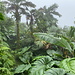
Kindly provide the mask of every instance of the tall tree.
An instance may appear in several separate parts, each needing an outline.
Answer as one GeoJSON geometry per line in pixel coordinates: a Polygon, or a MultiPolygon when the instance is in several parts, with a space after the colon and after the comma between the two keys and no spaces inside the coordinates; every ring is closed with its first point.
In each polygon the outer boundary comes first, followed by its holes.
{"type": "Polygon", "coordinates": [[[55,15],[60,17],[61,15],[55,10],[59,7],[58,6],[57,4],[53,4],[53,5],[47,8],[45,5],[44,7],[37,10],[37,14],[36,23],[38,27],[38,30],[39,28],[41,32],[46,32],[47,31],[47,27],[51,27],[53,25],[57,26],[57,24],[58,20],[53,16],[55,15]]]}
{"type": "Polygon", "coordinates": [[[20,43],[20,38],[19,27],[19,23],[21,19],[21,14],[27,14],[28,7],[36,7],[34,6],[36,5],[31,2],[24,0],[10,0],[2,2],[4,3],[8,6],[6,6],[7,8],[7,12],[13,13],[13,15],[15,18],[17,30],[17,46],[19,49],[20,43]]]}
{"type": "Polygon", "coordinates": [[[30,32],[31,34],[32,39],[33,37],[33,26],[35,23],[35,17],[36,9],[31,9],[33,10],[29,10],[29,12],[26,16],[27,23],[26,21],[27,25],[29,25],[30,32]],[[29,20],[29,24],[28,22],[29,20]]]}

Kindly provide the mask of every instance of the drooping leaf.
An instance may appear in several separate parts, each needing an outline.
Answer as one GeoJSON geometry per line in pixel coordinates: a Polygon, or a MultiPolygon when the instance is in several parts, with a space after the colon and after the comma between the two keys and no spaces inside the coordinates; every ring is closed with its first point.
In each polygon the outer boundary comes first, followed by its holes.
{"type": "Polygon", "coordinates": [[[47,50],[47,54],[51,56],[58,56],[62,57],[63,53],[62,55],[62,52],[53,50],[47,50]]]}
{"type": "Polygon", "coordinates": [[[70,45],[67,40],[63,38],[59,38],[55,37],[52,35],[44,33],[34,33],[34,35],[40,39],[52,44],[60,46],[68,50],[70,51],[68,52],[72,52],[73,51],[70,45]]]}

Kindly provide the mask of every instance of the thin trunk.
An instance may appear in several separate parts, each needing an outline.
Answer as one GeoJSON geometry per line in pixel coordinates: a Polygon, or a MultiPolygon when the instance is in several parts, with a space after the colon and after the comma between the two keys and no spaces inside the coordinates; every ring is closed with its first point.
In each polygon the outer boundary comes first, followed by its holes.
{"type": "Polygon", "coordinates": [[[21,48],[20,47],[20,39],[19,26],[20,16],[18,11],[18,7],[16,5],[16,9],[15,12],[16,10],[15,15],[16,21],[17,33],[17,49],[21,48]]]}
{"type": "Polygon", "coordinates": [[[21,48],[20,47],[20,38],[19,27],[19,23],[20,22],[16,21],[17,31],[17,49],[21,48]]]}
{"type": "Polygon", "coordinates": [[[33,18],[31,14],[30,26],[31,36],[33,38],[34,38],[33,33],[33,18]]]}
{"type": "Polygon", "coordinates": [[[26,15],[26,23],[28,26],[28,17],[26,15]]]}

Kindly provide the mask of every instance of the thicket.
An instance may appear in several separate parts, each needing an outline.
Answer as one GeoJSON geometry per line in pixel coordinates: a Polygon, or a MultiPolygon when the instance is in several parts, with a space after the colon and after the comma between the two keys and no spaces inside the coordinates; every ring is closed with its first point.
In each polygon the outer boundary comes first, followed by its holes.
{"type": "Polygon", "coordinates": [[[53,16],[55,15],[61,17],[61,15],[55,10],[59,7],[58,6],[57,4],[53,4],[53,5],[47,8],[46,6],[42,7],[43,8],[35,9],[35,7],[36,5],[31,2],[23,0],[9,0],[1,2],[0,3],[0,40],[0,75],[75,75],[75,27],[72,26],[70,27],[59,28],[57,22],[59,21],[53,16]],[[22,23],[20,22],[21,18],[21,15],[26,15],[26,23],[22,23]],[[10,19],[6,14],[6,12],[11,12],[12,17],[10,19]],[[31,7],[32,7],[32,9],[28,8],[31,7]],[[6,4],[6,8],[5,6],[6,4]]]}

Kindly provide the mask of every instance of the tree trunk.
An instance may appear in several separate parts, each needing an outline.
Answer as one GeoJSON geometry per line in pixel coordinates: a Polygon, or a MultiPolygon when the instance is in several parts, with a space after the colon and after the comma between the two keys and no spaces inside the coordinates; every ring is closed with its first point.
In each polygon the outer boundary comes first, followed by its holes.
{"type": "Polygon", "coordinates": [[[33,18],[31,14],[30,26],[31,36],[33,38],[34,38],[33,33],[33,18]]]}
{"type": "Polygon", "coordinates": [[[20,47],[20,38],[19,27],[20,15],[18,11],[18,7],[16,7],[16,8],[15,12],[16,10],[15,15],[16,21],[17,33],[17,49],[21,48],[20,47]]]}
{"type": "Polygon", "coordinates": [[[16,21],[17,31],[17,49],[21,48],[20,47],[20,38],[19,27],[19,23],[20,22],[16,21]]]}

